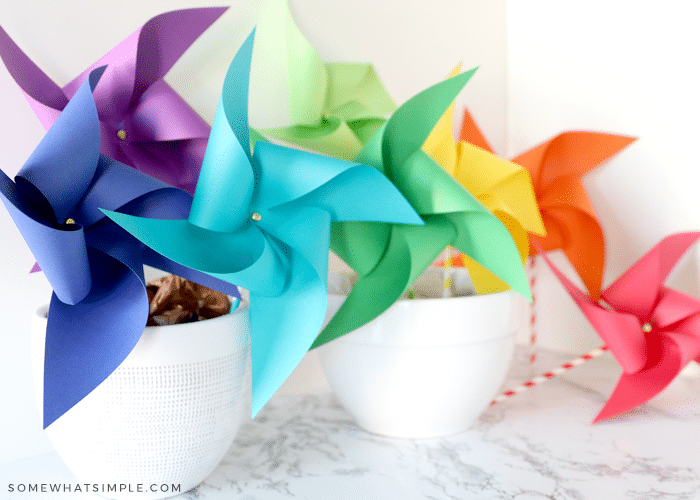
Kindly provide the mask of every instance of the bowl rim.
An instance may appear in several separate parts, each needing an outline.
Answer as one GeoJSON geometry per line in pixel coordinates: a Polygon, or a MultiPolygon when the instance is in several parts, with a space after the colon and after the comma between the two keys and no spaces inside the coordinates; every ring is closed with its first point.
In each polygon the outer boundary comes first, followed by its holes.
{"type": "MultiPolygon", "coordinates": [[[[231,318],[233,316],[242,316],[249,313],[249,302],[241,297],[236,308],[235,309],[226,314],[212,318],[194,322],[176,324],[172,325],[161,325],[145,326],[145,331],[151,332],[155,332],[161,329],[167,329],[172,332],[174,330],[178,327],[182,328],[197,324],[204,324],[211,325],[211,322],[221,322],[231,318]]],[[[48,321],[48,313],[50,304],[43,304],[34,310],[33,316],[35,320],[45,323],[48,321]]]]}
{"type": "MultiPolygon", "coordinates": [[[[435,301],[451,301],[470,299],[474,300],[481,299],[507,293],[514,293],[519,295],[516,291],[511,288],[496,292],[480,294],[474,294],[445,297],[416,297],[414,298],[402,297],[398,299],[393,304],[407,302],[409,303],[435,301]]],[[[350,294],[332,292],[328,290],[327,294],[337,297],[346,297],[350,294]]]]}

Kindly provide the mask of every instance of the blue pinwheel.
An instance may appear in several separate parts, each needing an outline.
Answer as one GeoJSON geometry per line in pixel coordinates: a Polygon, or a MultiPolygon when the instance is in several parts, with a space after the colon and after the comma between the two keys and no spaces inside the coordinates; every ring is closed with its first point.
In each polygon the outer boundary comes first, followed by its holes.
{"type": "Polygon", "coordinates": [[[13,181],[0,170],[0,197],[53,288],[46,334],[44,385],[44,427],[48,426],[77,403],[113,372],[132,350],[143,332],[148,317],[148,301],[143,276],[143,263],[152,265],[233,295],[239,293],[235,286],[168,261],[139,242],[103,215],[99,208],[118,210],[135,215],[170,218],[186,216],[192,203],[190,195],[100,154],[100,125],[92,93],[104,71],[103,66],[93,71],[68,104],[13,181]]]}
{"type": "Polygon", "coordinates": [[[250,292],[251,338],[253,384],[253,415],[257,413],[292,371],[310,347],[320,328],[326,311],[326,288],[331,221],[392,221],[397,223],[422,224],[421,220],[394,186],[374,168],[279,146],[259,141],[251,157],[247,112],[249,74],[254,35],[250,34],[236,55],[227,73],[188,220],[155,220],[106,211],[109,217],[137,238],[169,259],[247,288],[250,292]]]}

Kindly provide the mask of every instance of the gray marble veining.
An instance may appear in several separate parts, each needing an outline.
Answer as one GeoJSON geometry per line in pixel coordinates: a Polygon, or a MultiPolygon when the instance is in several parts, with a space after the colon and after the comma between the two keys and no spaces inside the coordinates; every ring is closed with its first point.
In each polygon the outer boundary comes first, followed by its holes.
{"type": "MultiPolygon", "coordinates": [[[[594,426],[590,423],[614,385],[620,369],[608,355],[583,366],[487,410],[472,428],[461,435],[429,440],[401,440],[372,435],[359,428],[331,394],[280,397],[272,401],[256,420],[245,425],[221,466],[195,490],[183,496],[187,499],[219,500],[232,497],[258,500],[293,498],[316,499],[549,499],[615,499],[700,498],[700,395],[700,379],[679,378],[667,392],[639,410],[594,426]]],[[[530,372],[522,354],[512,368],[506,387],[527,379],[530,372]]],[[[542,352],[538,366],[547,369],[567,360],[567,355],[542,352]]]]}
{"type": "MultiPolygon", "coordinates": [[[[431,500],[496,499],[617,500],[700,499],[700,378],[679,377],[664,393],[637,410],[594,426],[590,424],[614,386],[620,369],[608,354],[486,410],[472,428],[461,434],[440,439],[418,440],[393,439],[370,434],[360,429],[331,393],[273,397],[256,419],[244,425],[221,465],[197,488],[178,497],[182,500],[276,500],[297,499],[320,500],[431,500]]],[[[15,477],[41,474],[43,480],[70,481],[72,477],[54,454],[3,467],[15,477]]],[[[519,353],[504,387],[511,387],[527,379],[531,371],[525,361],[525,353],[519,353]]],[[[550,369],[569,359],[569,355],[542,352],[536,372],[550,369]]],[[[89,497],[43,495],[53,500],[89,497]]]]}

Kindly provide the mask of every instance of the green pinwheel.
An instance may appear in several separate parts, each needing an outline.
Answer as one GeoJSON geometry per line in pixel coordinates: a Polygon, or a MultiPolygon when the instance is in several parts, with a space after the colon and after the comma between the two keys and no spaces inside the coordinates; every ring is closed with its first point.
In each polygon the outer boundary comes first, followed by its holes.
{"type": "Polygon", "coordinates": [[[110,218],[152,249],[180,264],[248,289],[250,293],[250,314],[253,392],[253,415],[257,413],[292,371],[309,348],[321,327],[326,311],[326,287],[331,221],[363,220],[423,224],[420,218],[389,180],[372,167],[287,148],[260,141],[251,157],[247,112],[249,75],[253,38],[252,33],[238,52],[227,73],[188,220],[157,220],[104,211],[110,218]],[[358,203],[364,196],[373,199],[372,203],[358,203]]]}
{"type": "Polygon", "coordinates": [[[531,298],[524,269],[516,246],[506,227],[466,189],[420,148],[442,115],[475,71],[471,70],[439,83],[416,95],[399,108],[388,121],[369,141],[355,160],[375,167],[389,178],[422,217],[426,225],[416,226],[384,223],[342,222],[332,224],[331,249],[359,274],[359,279],[344,303],[311,347],[317,347],[361,326],[375,318],[391,306],[417,277],[424,271],[446,246],[452,245],[527,298],[531,298]]]}
{"type": "Polygon", "coordinates": [[[277,0],[266,5],[267,10],[259,24],[259,29],[265,31],[266,41],[257,48],[262,49],[260,59],[268,64],[282,53],[287,70],[289,98],[290,126],[259,130],[263,134],[272,137],[338,158],[352,160],[359,152],[367,141],[385,121],[385,116],[393,112],[396,106],[382,85],[371,64],[363,63],[324,63],[294,23],[285,0],[277,0]]]}

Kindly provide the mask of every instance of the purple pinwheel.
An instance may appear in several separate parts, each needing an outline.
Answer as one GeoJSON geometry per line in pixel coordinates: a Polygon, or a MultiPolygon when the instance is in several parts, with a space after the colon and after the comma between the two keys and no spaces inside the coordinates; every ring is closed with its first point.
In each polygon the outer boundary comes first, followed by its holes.
{"type": "Polygon", "coordinates": [[[93,69],[107,65],[106,70],[93,94],[100,120],[101,150],[103,154],[193,194],[204,154],[210,127],[162,78],[187,49],[228,8],[198,8],[168,12],[153,18],[63,88],[59,87],[25,55],[1,27],[0,30],[0,54],[11,75],[20,87],[46,130],[51,126],[93,69]]]}
{"type": "Polygon", "coordinates": [[[94,70],[78,89],[13,181],[0,170],[0,197],[55,291],[51,300],[46,336],[44,384],[44,428],[49,425],[88,394],[119,366],[138,341],[144,329],[148,314],[148,301],[143,276],[143,263],[161,268],[232,295],[238,294],[235,286],[178,265],[151,251],[103,215],[99,208],[109,208],[133,215],[178,219],[188,215],[192,199],[190,195],[100,154],[100,125],[92,92],[105,71],[104,67],[94,70]]]}

